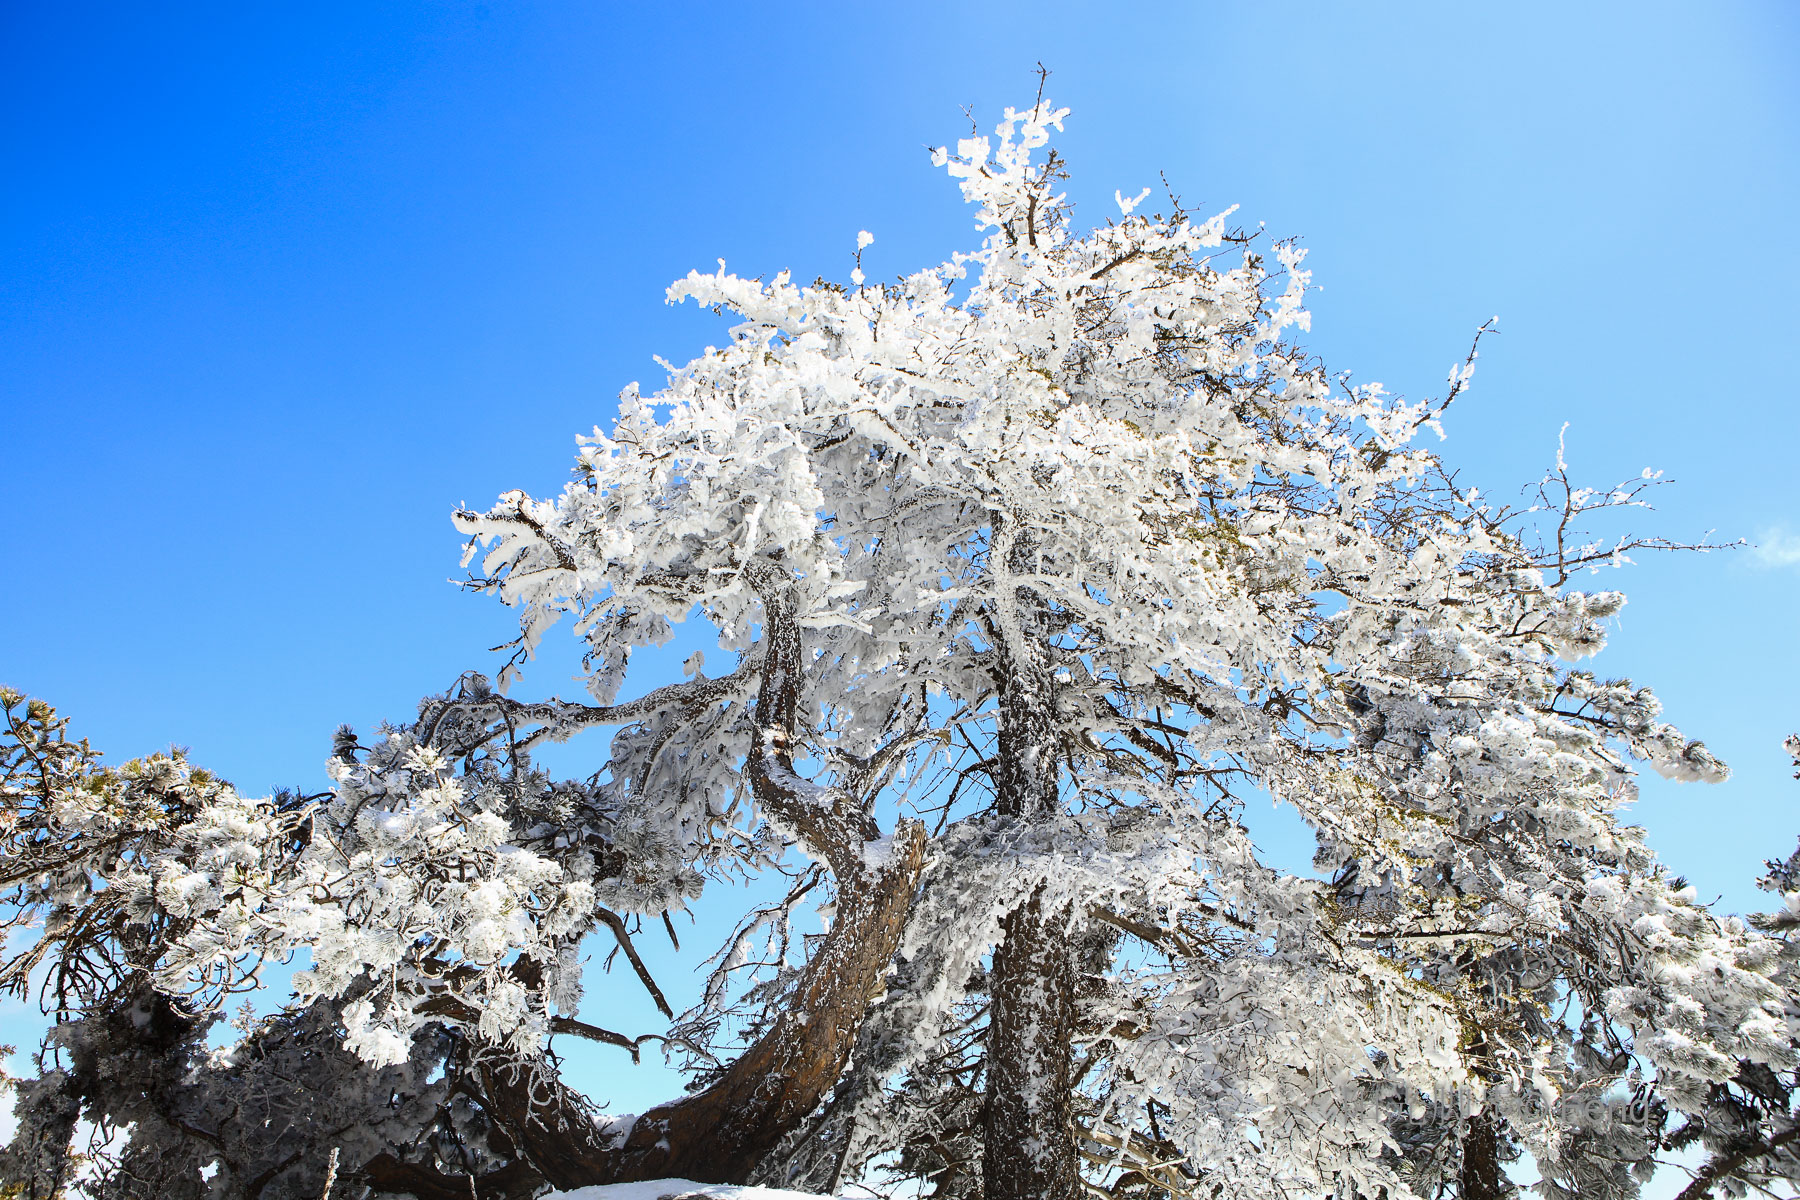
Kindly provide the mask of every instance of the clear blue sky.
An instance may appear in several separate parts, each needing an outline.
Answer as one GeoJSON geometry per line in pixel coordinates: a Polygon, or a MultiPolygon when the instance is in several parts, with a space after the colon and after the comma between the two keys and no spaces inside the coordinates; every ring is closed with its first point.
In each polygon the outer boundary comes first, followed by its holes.
{"type": "MultiPolygon", "coordinates": [[[[1676,721],[1735,765],[1735,779],[1712,789],[1649,784],[1637,813],[1665,858],[1732,909],[1753,906],[1759,861],[1795,844],[1800,797],[1778,743],[1800,725],[1800,486],[1795,331],[1800,322],[1800,6],[1792,3],[1448,4],[491,4],[82,6],[11,1],[0,10],[0,456],[8,517],[0,579],[0,679],[61,706],[115,761],[178,741],[248,791],[319,782],[332,728],[402,717],[511,633],[503,608],[457,590],[452,506],[561,486],[578,432],[612,420],[616,390],[721,337],[715,318],[661,303],[666,282],[722,257],[739,272],[846,276],[858,229],[877,235],[864,264],[880,278],[972,245],[968,214],[923,150],[1033,96],[1039,59],[1054,70],[1047,93],[1075,109],[1063,140],[1079,217],[1102,220],[1113,196],[1167,178],[1196,212],[1225,207],[1312,247],[1314,347],[1327,363],[1414,395],[1433,394],[1483,318],[1501,315],[1471,391],[1452,410],[1444,452],[1472,484],[1507,495],[1550,462],[1564,420],[1573,468],[1598,485],[1656,467],[1677,480],[1638,528],[1762,542],[1761,552],[1654,560],[1597,581],[1633,596],[1598,670],[1655,685],[1676,721]]],[[[566,689],[562,670],[527,675],[526,692],[566,689]]]]}

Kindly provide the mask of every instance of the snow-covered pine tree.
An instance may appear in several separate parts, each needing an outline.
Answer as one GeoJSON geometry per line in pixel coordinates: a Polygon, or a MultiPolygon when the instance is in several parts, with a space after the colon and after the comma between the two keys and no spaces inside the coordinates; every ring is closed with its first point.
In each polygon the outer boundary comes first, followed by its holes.
{"type": "MultiPolygon", "coordinates": [[[[1698,1109],[1742,1068],[1793,1070],[1776,943],[1693,904],[1620,820],[1635,757],[1679,778],[1718,778],[1724,767],[1661,721],[1649,693],[1575,671],[1623,597],[1571,589],[1572,573],[1643,543],[1574,544],[1565,536],[1582,512],[1637,496],[1563,488],[1554,538],[1538,547],[1520,515],[1488,506],[1413,440],[1468,383],[1473,350],[1439,404],[1411,403],[1328,374],[1299,347],[1307,282],[1301,251],[1119,197],[1119,217],[1088,233],[1073,228],[1048,139],[1065,114],[1043,102],[936,156],[975,207],[982,247],[889,285],[694,274],[669,293],[737,315],[730,342],[677,369],[655,397],[627,390],[615,429],[584,439],[576,480],[549,500],[509,492],[490,511],[458,513],[480,588],[520,610],[521,638],[498,690],[474,675],[368,745],[341,731],[327,796],[254,802],[166,763],[193,797],[143,822],[109,799],[141,784],[57,785],[18,805],[6,875],[17,910],[85,931],[102,909],[120,923],[98,935],[134,987],[196,1026],[266,958],[308,951],[285,1026],[251,1026],[240,1049],[212,1059],[191,1031],[172,1048],[214,1114],[230,1112],[240,1062],[328,1029],[386,1095],[434,1106],[410,1139],[373,1126],[355,1134],[337,1187],[450,1198],[674,1175],[832,1187],[897,1165],[930,1177],[937,1195],[1066,1200],[1095,1185],[1121,1196],[1234,1195],[1498,1195],[1515,1146],[1583,1188],[1585,1138],[1638,1162],[1651,1142],[1615,1137],[1574,1100],[1698,1109]],[[695,1091],[627,1122],[597,1122],[545,1049],[556,1035],[640,1046],[581,1017],[585,939],[610,941],[661,1002],[631,938],[723,877],[771,870],[795,877],[785,902],[749,915],[702,1001],[670,1030],[699,1066],[695,1091]],[[564,616],[586,642],[588,699],[525,702],[505,694],[519,663],[564,616]],[[632,650],[665,642],[680,622],[708,624],[731,665],[621,701],[632,650]],[[1317,832],[1319,876],[1287,874],[1260,860],[1241,811],[1272,797],[1317,832]],[[555,780],[531,763],[534,748],[613,730],[586,780],[555,780]],[[802,946],[789,936],[798,907],[825,901],[830,929],[802,946]]],[[[100,1194],[197,1194],[206,1163],[268,1196],[315,1194],[323,1159],[239,1163],[220,1126],[186,1118],[119,1129],[135,1168],[112,1147],[100,1194]]],[[[40,1194],[67,1178],[73,1111],[99,1121],[140,1101],[101,1082],[70,1091],[52,1071],[5,1169],[40,1194]]],[[[89,1060],[141,1053],[132,1022],[115,1022],[89,1060]]],[[[1631,1172],[1611,1171],[1590,1195],[1631,1193],[1631,1172]]],[[[116,987],[83,1004],[118,1013],[116,987]]]]}

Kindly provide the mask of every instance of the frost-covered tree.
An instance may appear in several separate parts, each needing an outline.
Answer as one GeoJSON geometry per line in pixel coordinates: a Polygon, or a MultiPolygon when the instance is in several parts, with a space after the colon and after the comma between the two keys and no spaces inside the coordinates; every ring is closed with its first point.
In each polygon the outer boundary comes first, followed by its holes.
{"type": "Polygon", "coordinates": [[[1572,588],[1577,573],[1654,542],[1582,540],[1583,514],[1636,503],[1650,479],[1595,493],[1552,473],[1537,507],[1493,507],[1416,442],[1470,380],[1473,349],[1440,403],[1411,403],[1326,371],[1301,348],[1308,280],[1300,250],[1123,198],[1103,228],[1076,230],[1048,140],[1065,114],[1042,102],[935,156],[975,208],[981,247],[888,285],[692,274],[669,293],[736,316],[729,342],[676,369],[656,396],[626,391],[615,428],[583,439],[576,477],[559,495],[459,513],[477,588],[518,609],[522,633],[497,688],[474,674],[368,743],[340,730],[327,795],[253,801],[169,758],[107,774],[78,759],[14,788],[5,876],[16,911],[46,929],[6,978],[24,988],[39,965],[104,959],[107,984],[73,992],[4,1170],[42,1195],[65,1183],[78,1119],[112,1130],[99,1191],[318,1193],[327,1145],[345,1156],[335,1187],[449,1197],[670,1176],[813,1186],[910,1173],[942,1196],[1066,1200],[1094,1187],[1119,1196],[1501,1196],[1507,1157],[1529,1150],[1560,1194],[1631,1196],[1666,1115],[1714,1112],[1738,1079],[1795,1069],[1783,942],[1700,907],[1619,818],[1637,760],[1681,779],[1721,778],[1724,766],[1663,722],[1648,691],[1580,671],[1624,597],[1572,588]],[[785,899],[745,916],[699,1003],[661,1035],[693,1072],[693,1091],[632,1119],[601,1119],[559,1074],[551,1039],[579,1035],[637,1054],[644,1039],[583,1018],[585,947],[608,943],[669,1012],[632,941],[726,877],[788,874],[785,899]],[[289,1008],[216,1053],[196,1031],[268,961],[306,951],[289,1008]],[[728,666],[624,699],[632,650],[665,643],[683,622],[712,630],[728,666]],[[508,689],[547,631],[566,618],[586,645],[586,699],[517,700],[508,689]],[[1262,861],[1242,811],[1273,799],[1317,833],[1316,875],[1295,875],[1262,861]],[[300,1116],[307,1096],[351,1082],[381,1112],[343,1130],[300,1116]],[[559,781],[532,762],[540,745],[594,745],[586,778],[559,781]],[[164,1100],[107,1063],[150,1055],[188,1091],[164,1100]],[[282,1139],[232,1133],[254,1088],[282,1139]],[[151,1045],[130,1004],[165,1010],[173,1032],[151,1045]],[[796,931],[801,906],[819,906],[823,934],[796,931]],[[311,1079],[280,1064],[297,1053],[325,1065],[311,1079]]]}
{"type": "Polygon", "coordinates": [[[452,1096],[441,1077],[455,1049],[442,1033],[416,1039],[403,1065],[376,1068],[347,1048],[340,1013],[344,997],[296,1005],[270,1019],[238,1021],[241,1036],[228,1052],[211,1052],[206,1039],[228,997],[255,988],[261,960],[241,957],[214,962],[170,990],[157,981],[176,943],[193,931],[197,881],[208,880],[205,906],[241,902],[245,870],[288,859],[306,845],[309,797],[283,796],[249,804],[178,750],[105,770],[88,744],[68,737],[67,722],[46,704],[0,688],[0,801],[4,801],[4,868],[10,953],[0,968],[0,987],[21,997],[37,994],[56,1021],[38,1058],[39,1075],[17,1085],[18,1133],[0,1157],[0,1175],[30,1198],[63,1194],[79,1164],[85,1188],[100,1195],[126,1197],[206,1194],[206,1181],[225,1195],[317,1197],[333,1148],[371,1158],[422,1135],[452,1096]]]}
{"type": "MultiPolygon", "coordinates": [[[[1701,1147],[1707,1154],[1692,1183],[1682,1192],[1678,1200],[1702,1200],[1720,1190],[1729,1195],[1743,1194],[1747,1189],[1767,1190],[1774,1182],[1800,1179],[1800,1073],[1792,1059],[1773,1062],[1755,1059],[1738,1062],[1736,1072],[1712,1082],[1703,1100],[1683,1105],[1684,1121],[1664,1137],[1669,1148],[1701,1147]]],[[[1775,977],[1783,989],[1790,1037],[1800,1033],[1800,944],[1793,939],[1800,926],[1800,853],[1799,849],[1785,860],[1770,860],[1759,886],[1780,898],[1780,909],[1751,917],[1752,924],[1779,940],[1779,963],[1775,977]]],[[[1785,746],[1800,779],[1800,734],[1787,739],[1785,746]]]]}

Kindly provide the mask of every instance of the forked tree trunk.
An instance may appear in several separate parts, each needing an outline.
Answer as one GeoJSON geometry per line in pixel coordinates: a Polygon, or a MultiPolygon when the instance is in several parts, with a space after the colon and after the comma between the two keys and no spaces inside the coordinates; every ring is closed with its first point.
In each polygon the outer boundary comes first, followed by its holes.
{"type": "MultiPolygon", "coordinates": [[[[1074,1200],[1082,1193],[1070,1093],[1071,1048],[1075,1021],[1075,940],[1067,908],[1046,909],[1041,884],[1024,904],[1004,918],[1002,941],[992,955],[990,1023],[986,1051],[987,1096],[984,1113],[983,1200],[1074,1200]]],[[[998,762],[994,772],[1000,812],[1024,820],[1046,819],[1059,809],[1059,773],[1054,738],[1053,692],[1045,664],[1027,657],[1034,647],[1014,656],[1003,645],[1000,656],[998,762]]]]}

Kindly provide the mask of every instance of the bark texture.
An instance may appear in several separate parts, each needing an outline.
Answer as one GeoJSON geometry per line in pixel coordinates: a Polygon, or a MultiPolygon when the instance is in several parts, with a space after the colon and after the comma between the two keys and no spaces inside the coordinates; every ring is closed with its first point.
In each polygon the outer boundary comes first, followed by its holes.
{"type": "Polygon", "coordinates": [[[623,1152],[621,1179],[681,1177],[709,1183],[742,1182],[767,1152],[818,1105],[840,1076],[867,1008],[894,956],[923,857],[923,829],[915,825],[904,831],[905,843],[896,860],[871,886],[840,897],[837,918],[789,1012],[772,1032],[739,1058],[723,1078],[706,1090],[641,1116],[623,1152]],[[697,1126],[705,1129],[704,1137],[682,1136],[697,1126]]]}
{"type": "MultiPolygon", "coordinates": [[[[622,1146],[600,1135],[581,1097],[559,1085],[533,1084],[527,1070],[498,1060],[482,1073],[491,1111],[500,1115],[522,1155],[547,1182],[560,1189],[671,1177],[714,1183],[743,1183],[760,1160],[819,1104],[841,1073],[871,999],[879,990],[895,951],[923,861],[923,827],[910,823],[896,835],[894,849],[883,869],[866,871],[840,889],[837,921],[808,965],[789,1012],[707,1089],[651,1109],[639,1117],[622,1146]]],[[[494,1179],[481,1195],[508,1196],[517,1179],[494,1179]]],[[[408,1187],[415,1195],[428,1196],[428,1188],[408,1187]]]]}
{"type": "MultiPolygon", "coordinates": [[[[1042,885],[1004,920],[1002,940],[992,956],[990,1023],[986,1058],[987,1094],[984,1113],[983,1200],[1073,1200],[1082,1194],[1070,1090],[1071,1050],[1075,1019],[1075,951],[1071,915],[1065,908],[1046,912],[1042,885]]],[[[1054,735],[1054,701],[1049,672],[1032,647],[1009,649],[1002,638],[999,659],[999,760],[994,771],[1000,813],[1024,820],[1043,820],[1059,810],[1059,772],[1054,735]]]]}
{"type": "MultiPolygon", "coordinates": [[[[918,821],[901,821],[884,849],[871,851],[881,832],[853,795],[819,787],[795,774],[791,752],[801,688],[801,644],[787,572],[766,562],[745,567],[764,601],[766,646],[755,714],[759,734],[745,768],[763,813],[792,831],[808,854],[828,864],[837,883],[836,918],[804,970],[785,1015],[707,1088],[641,1115],[621,1145],[598,1131],[585,1101],[573,1091],[498,1056],[481,1070],[486,1109],[501,1121],[524,1163],[556,1189],[674,1177],[709,1183],[745,1183],[760,1160],[821,1103],[843,1071],[871,1001],[883,988],[924,868],[925,829],[918,821]]],[[[379,1159],[364,1169],[370,1179],[429,1200],[450,1196],[442,1175],[379,1159]]],[[[479,1200],[515,1196],[524,1174],[510,1168],[473,1184],[479,1200]]],[[[463,1197],[471,1190],[467,1179],[456,1182],[463,1197]]]]}
{"type": "Polygon", "coordinates": [[[988,1097],[985,1115],[983,1200],[1070,1200],[1082,1194],[1070,1099],[1070,1048],[1075,1019],[1075,979],[1066,912],[1045,913],[1041,887],[1026,904],[1006,917],[1003,943],[994,951],[991,1020],[987,1052],[988,1097]]]}
{"type": "Polygon", "coordinates": [[[1462,1144],[1462,1159],[1459,1180],[1459,1200],[1503,1200],[1511,1192],[1501,1167],[1499,1138],[1493,1123],[1485,1117],[1473,1117],[1469,1122],[1469,1128],[1462,1144]]]}

